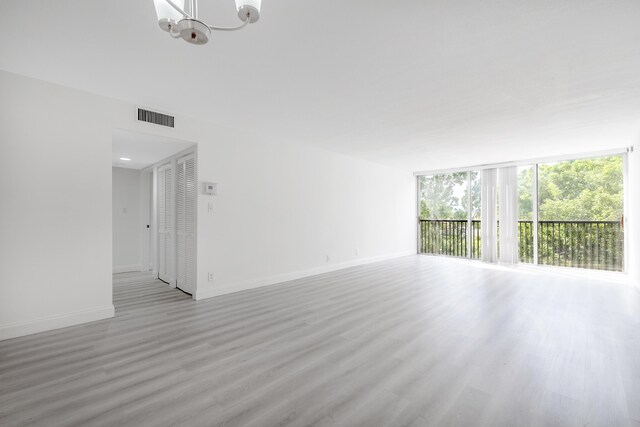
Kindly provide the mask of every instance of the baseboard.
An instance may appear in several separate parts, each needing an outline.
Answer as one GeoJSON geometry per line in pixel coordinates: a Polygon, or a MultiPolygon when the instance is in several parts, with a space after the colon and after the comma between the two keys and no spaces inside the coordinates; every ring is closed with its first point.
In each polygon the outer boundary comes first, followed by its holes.
{"type": "Polygon", "coordinates": [[[138,265],[120,266],[114,266],[112,271],[114,274],[119,273],[133,272],[137,272],[142,271],[142,267],[139,263],[138,265]]]}
{"type": "Polygon", "coordinates": [[[63,314],[50,316],[33,320],[0,325],[0,341],[8,339],[37,333],[81,324],[85,323],[114,317],[114,306],[111,304],[105,306],[63,314]]]}
{"type": "Polygon", "coordinates": [[[313,276],[343,269],[406,256],[411,255],[415,255],[416,251],[412,250],[393,254],[366,258],[340,263],[333,264],[306,270],[298,271],[272,276],[264,278],[232,283],[227,283],[215,285],[211,285],[206,288],[195,290],[194,299],[199,300],[262,287],[313,276]]]}

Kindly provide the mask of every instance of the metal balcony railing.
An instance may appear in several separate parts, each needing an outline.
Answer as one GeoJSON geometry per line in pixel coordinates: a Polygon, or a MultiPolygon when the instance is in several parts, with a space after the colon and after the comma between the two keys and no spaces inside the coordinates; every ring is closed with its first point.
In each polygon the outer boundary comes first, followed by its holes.
{"type": "MultiPolygon", "coordinates": [[[[615,221],[538,221],[538,263],[544,265],[573,267],[603,270],[623,271],[624,263],[624,232],[621,222],[615,221]]],[[[472,220],[470,230],[468,220],[420,220],[419,251],[421,253],[480,259],[481,255],[481,221],[472,220]]],[[[534,263],[534,229],[532,221],[519,221],[519,260],[524,263],[534,263]]]]}

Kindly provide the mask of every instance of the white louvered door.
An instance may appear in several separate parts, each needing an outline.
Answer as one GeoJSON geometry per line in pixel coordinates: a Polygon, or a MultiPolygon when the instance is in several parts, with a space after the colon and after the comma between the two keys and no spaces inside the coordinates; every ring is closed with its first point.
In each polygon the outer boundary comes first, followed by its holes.
{"type": "Polygon", "coordinates": [[[176,277],[177,283],[177,287],[184,290],[185,280],[185,270],[183,267],[185,260],[185,223],[186,219],[185,210],[185,184],[184,162],[178,159],[177,166],[176,207],[176,218],[177,260],[176,277]]]}
{"type": "Polygon", "coordinates": [[[157,173],[157,206],[158,210],[157,215],[157,260],[158,274],[159,278],[166,276],[166,250],[165,227],[166,221],[165,214],[166,202],[164,181],[165,183],[165,171],[164,167],[159,167],[157,173]]]}
{"type": "Polygon", "coordinates": [[[162,165],[158,170],[158,268],[159,278],[164,281],[170,283],[174,283],[174,264],[175,266],[174,247],[175,243],[174,236],[174,211],[175,207],[173,193],[173,169],[171,164],[162,165]]]}
{"type": "Polygon", "coordinates": [[[196,281],[195,276],[195,254],[196,200],[197,195],[196,186],[196,182],[195,159],[194,155],[188,155],[177,160],[176,210],[177,266],[176,274],[177,282],[177,286],[184,291],[193,294],[195,290],[196,281]]]}

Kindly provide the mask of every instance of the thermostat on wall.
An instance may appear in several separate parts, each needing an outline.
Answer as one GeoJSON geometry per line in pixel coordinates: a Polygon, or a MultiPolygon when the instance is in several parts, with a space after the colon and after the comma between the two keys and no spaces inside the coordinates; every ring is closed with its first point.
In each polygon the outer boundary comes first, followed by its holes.
{"type": "Polygon", "coordinates": [[[217,184],[215,183],[209,183],[205,182],[204,184],[203,182],[203,193],[209,195],[216,195],[217,193],[217,184]]]}

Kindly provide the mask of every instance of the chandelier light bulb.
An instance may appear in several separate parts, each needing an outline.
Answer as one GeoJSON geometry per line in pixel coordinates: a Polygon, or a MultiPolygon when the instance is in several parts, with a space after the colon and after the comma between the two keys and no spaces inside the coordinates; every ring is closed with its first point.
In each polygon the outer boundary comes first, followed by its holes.
{"type": "Polygon", "coordinates": [[[243,23],[236,27],[221,27],[209,25],[199,19],[198,14],[198,7],[197,0],[154,0],[154,4],[159,25],[161,29],[167,32],[174,38],[181,38],[191,44],[200,45],[207,43],[212,31],[233,31],[241,29],[247,25],[258,21],[260,16],[261,0],[235,0],[239,18],[243,23]]]}
{"type": "Polygon", "coordinates": [[[238,12],[238,16],[240,20],[245,21],[249,16],[251,24],[259,20],[261,5],[261,0],[236,0],[236,5],[238,12]]]}
{"type": "Polygon", "coordinates": [[[182,39],[192,44],[199,45],[207,43],[211,31],[208,26],[200,21],[193,19],[183,19],[178,24],[178,30],[182,39]]]}
{"type": "MultiPolygon", "coordinates": [[[[178,22],[183,19],[183,15],[173,7],[165,0],[154,0],[154,4],[159,25],[161,29],[168,32],[175,28],[178,22]]],[[[174,2],[179,8],[184,9],[185,5],[185,0],[175,0],[174,2]]]]}

